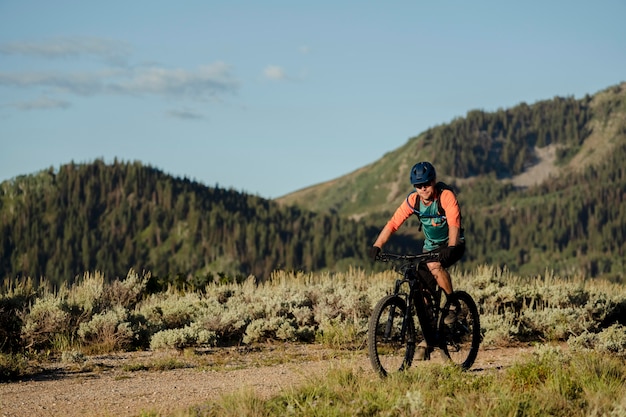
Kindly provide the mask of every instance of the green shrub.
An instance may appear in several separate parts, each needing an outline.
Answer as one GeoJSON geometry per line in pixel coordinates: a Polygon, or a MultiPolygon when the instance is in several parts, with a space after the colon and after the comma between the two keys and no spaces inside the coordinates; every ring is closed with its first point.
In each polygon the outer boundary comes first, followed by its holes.
{"type": "Polygon", "coordinates": [[[587,332],[581,334],[568,340],[568,345],[574,350],[590,351],[589,350],[600,352],[613,354],[617,356],[626,358],[626,327],[619,324],[615,324],[597,333],[587,332]]]}
{"type": "Polygon", "coordinates": [[[127,310],[120,305],[110,310],[94,315],[89,322],[81,323],[77,332],[84,346],[89,350],[93,352],[105,352],[119,350],[123,350],[130,347],[134,338],[134,332],[129,321],[129,315],[127,310]]]}
{"type": "Polygon", "coordinates": [[[205,329],[194,323],[183,328],[162,330],[153,335],[150,344],[151,350],[166,349],[176,349],[181,350],[190,347],[195,347],[210,346],[214,345],[217,338],[215,332],[205,329]]]}
{"type": "Polygon", "coordinates": [[[28,278],[20,280],[6,278],[0,287],[0,352],[5,352],[9,353],[19,351],[24,347],[21,335],[23,313],[27,308],[36,299],[37,293],[32,279],[28,278]]]}
{"type": "Polygon", "coordinates": [[[508,345],[514,341],[516,332],[514,322],[515,324],[515,315],[511,312],[508,311],[503,314],[481,314],[480,319],[481,331],[483,335],[481,344],[483,347],[488,346],[504,346],[508,345]]]}
{"type": "Polygon", "coordinates": [[[54,347],[53,340],[58,340],[61,335],[65,336],[69,338],[70,320],[70,315],[68,311],[67,305],[63,297],[51,293],[47,293],[41,298],[37,299],[28,312],[23,315],[22,322],[21,336],[24,344],[30,349],[39,350],[50,349],[54,347]]]}
{"type": "Polygon", "coordinates": [[[197,312],[194,324],[213,333],[216,339],[216,343],[223,345],[235,344],[241,342],[245,331],[249,321],[249,314],[246,310],[246,305],[237,305],[237,308],[228,308],[210,299],[203,303],[203,307],[197,312]]]}
{"type": "Polygon", "coordinates": [[[0,353],[0,383],[19,379],[36,374],[40,371],[40,367],[32,362],[25,354],[17,353],[0,353]]]}
{"type": "MultiPolygon", "coordinates": [[[[398,275],[393,272],[369,273],[357,269],[341,274],[326,273],[310,274],[275,271],[267,281],[259,283],[252,277],[242,281],[213,282],[195,291],[184,291],[170,287],[165,291],[146,295],[150,274],[141,276],[131,269],[125,279],[107,283],[101,273],[87,273],[71,288],[61,287],[55,293],[40,287],[36,296],[14,285],[0,297],[0,320],[8,325],[0,331],[5,345],[62,351],[84,347],[91,350],[212,345],[221,346],[277,340],[309,342],[315,340],[334,348],[364,348],[369,317],[376,302],[391,291],[398,275]],[[21,328],[16,337],[15,325],[21,328]],[[7,313],[18,311],[15,317],[7,313]]],[[[625,325],[626,285],[576,277],[556,277],[550,273],[537,277],[518,277],[503,269],[483,266],[462,274],[452,269],[455,289],[467,291],[476,301],[480,311],[483,346],[508,344],[520,341],[563,341],[585,335],[578,343],[598,345],[602,330],[613,323],[625,325]]],[[[606,350],[619,353],[621,342],[606,340],[606,350]]]]}
{"type": "MultiPolygon", "coordinates": [[[[104,307],[103,295],[105,291],[104,287],[105,279],[104,275],[97,271],[95,272],[85,272],[81,278],[68,290],[67,299],[68,305],[75,306],[80,311],[85,312],[89,315],[101,312],[104,307]]],[[[65,288],[61,288],[63,291],[65,288]]]]}
{"type": "Polygon", "coordinates": [[[169,291],[152,295],[137,306],[136,313],[142,316],[146,319],[148,327],[157,331],[169,329],[181,328],[188,325],[192,322],[201,306],[201,299],[199,294],[195,293],[187,293],[183,294],[169,290],[169,291]]]}
{"type": "Polygon", "coordinates": [[[123,307],[129,310],[133,309],[142,298],[146,290],[147,284],[150,278],[149,272],[141,276],[135,271],[131,269],[124,280],[116,280],[105,286],[101,296],[103,300],[102,305],[105,309],[117,306],[123,307]]]}
{"type": "Polygon", "coordinates": [[[247,326],[245,334],[243,338],[243,343],[249,344],[258,342],[262,342],[270,340],[292,341],[296,340],[296,329],[294,326],[295,322],[284,317],[267,317],[269,318],[255,319],[247,326]]]}
{"type": "Polygon", "coordinates": [[[316,336],[317,341],[333,349],[351,349],[364,347],[366,342],[366,323],[360,323],[356,325],[351,321],[345,321],[337,319],[328,319],[319,324],[316,336]]]}

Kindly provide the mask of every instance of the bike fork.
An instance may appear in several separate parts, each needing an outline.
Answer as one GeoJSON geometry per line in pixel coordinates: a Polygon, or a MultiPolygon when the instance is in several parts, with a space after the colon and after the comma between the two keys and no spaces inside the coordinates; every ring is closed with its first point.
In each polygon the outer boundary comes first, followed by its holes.
{"type": "Polygon", "coordinates": [[[393,324],[395,313],[395,306],[392,305],[388,316],[385,328],[384,336],[384,340],[388,341],[391,337],[392,330],[393,328],[393,324]]]}
{"type": "MultiPolygon", "coordinates": [[[[396,306],[392,305],[390,309],[385,328],[384,336],[384,340],[389,340],[392,338],[392,334],[394,326],[394,322],[397,318],[396,310],[396,306]]],[[[399,341],[400,343],[404,343],[407,331],[407,325],[409,318],[410,310],[410,306],[408,306],[402,317],[402,325],[400,330],[399,341]]],[[[408,343],[414,343],[414,340],[409,340],[408,343]]]]}

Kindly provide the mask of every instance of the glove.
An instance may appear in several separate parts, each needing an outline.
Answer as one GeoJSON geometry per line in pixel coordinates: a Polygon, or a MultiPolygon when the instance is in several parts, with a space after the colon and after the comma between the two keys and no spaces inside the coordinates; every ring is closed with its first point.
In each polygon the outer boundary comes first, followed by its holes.
{"type": "Polygon", "coordinates": [[[455,246],[448,246],[441,249],[440,248],[439,255],[439,260],[441,264],[447,264],[449,261],[451,257],[453,252],[456,248],[455,246]]]}
{"type": "Polygon", "coordinates": [[[381,251],[381,248],[376,246],[373,246],[369,248],[368,255],[372,260],[376,260],[381,251]]]}

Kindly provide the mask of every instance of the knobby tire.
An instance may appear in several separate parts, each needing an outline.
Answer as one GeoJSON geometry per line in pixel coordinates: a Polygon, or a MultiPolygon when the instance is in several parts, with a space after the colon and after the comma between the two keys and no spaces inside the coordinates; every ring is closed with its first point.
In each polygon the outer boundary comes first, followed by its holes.
{"type": "Polygon", "coordinates": [[[457,365],[465,369],[469,369],[474,362],[477,356],[481,339],[480,328],[479,315],[477,307],[474,301],[469,294],[463,291],[456,291],[447,301],[441,315],[439,323],[440,347],[445,357],[457,365]],[[457,321],[452,325],[445,324],[445,318],[452,304],[457,304],[457,321]]]}
{"type": "Polygon", "coordinates": [[[415,325],[412,315],[407,316],[405,327],[405,335],[401,334],[405,315],[406,305],[404,298],[395,295],[388,295],[380,300],[375,307],[371,316],[368,331],[368,348],[370,360],[374,369],[383,377],[391,373],[406,370],[412,363],[418,341],[415,325]]]}

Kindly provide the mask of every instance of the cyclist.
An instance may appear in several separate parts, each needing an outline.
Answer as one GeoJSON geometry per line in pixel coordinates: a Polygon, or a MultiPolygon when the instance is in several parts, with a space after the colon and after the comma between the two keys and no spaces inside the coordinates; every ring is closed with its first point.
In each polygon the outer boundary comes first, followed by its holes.
{"type": "MultiPolygon", "coordinates": [[[[465,251],[465,241],[461,224],[461,215],[458,201],[453,191],[443,183],[437,183],[435,167],[429,162],[419,162],[412,167],[410,174],[410,180],[415,189],[399,206],[391,218],[383,228],[368,253],[371,259],[375,259],[387,241],[412,214],[419,215],[420,227],[424,233],[424,252],[439,253],[439,260],[427,262],[426,266],[438,284],[448,296],[454,291],[449,273],[446,269],[461,259],[465,251]]],[[[451,309],[449,314],[445,319],[445,324],[453,324],[456,320],[455,311],[451,309]]]]}

